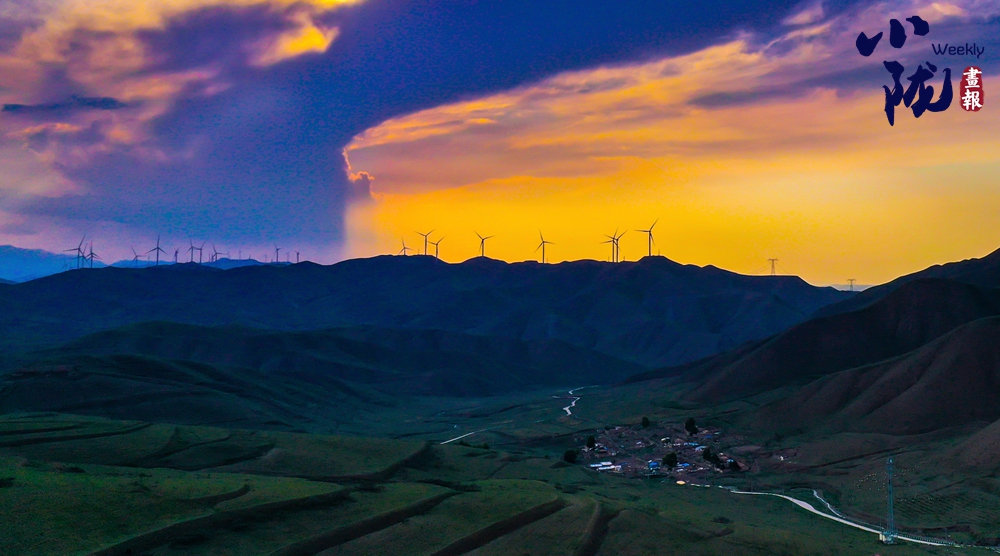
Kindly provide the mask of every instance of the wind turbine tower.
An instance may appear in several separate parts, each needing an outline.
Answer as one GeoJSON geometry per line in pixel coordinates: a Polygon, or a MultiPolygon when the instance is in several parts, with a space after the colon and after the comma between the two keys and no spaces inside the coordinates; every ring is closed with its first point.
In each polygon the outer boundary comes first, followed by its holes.
{"type": "Polygon", "coordinates": [[[555,243],[545,240],[540,230],[539,233],[541,242],[535,251],[541,250],[541,262],[543,265],[546,261],[545,250],[545,246],[549,244],[553,244],[555,243]]]}
{"type": "Polygon", "coordinates": [[[90,241],[89,248],[89,254],[86,256],[89,258],[90,268],[92,269],[94,264],[94,260],[102,260],[93,250],[93,245],[90,241]]]}
{"type": "Polygon", "coordinates": [[[480,257],[485,257],[485,241],[495,236],[482,236],[477,232],[475,232],[477,236],[480,240],[480,257]]]}
{"type": "Polygon", "coordinates": [[[280,260],[280,250],[283,248],[278,247],[275,243],[275,257],[274,262],[279,264],[280,260]]]}
{"type": "Polygon", "coordinates": [[[431,242],[429,243],[435,247],[435,258],[440,258],[439,255],[439,246],[440,242],[442,242],[444,238],[444,236],[443,236],[435,242],[431,242]]]}
{"type": "Polygon", "coordinates": [[[653,236],[653,229],[658,221],[658,217],[654,222],[648,229],[642,230],[635,230],[648,234],[648,256],[652,257],[652,247],[655,243],[653,236]]]}
{"type": "Polygon", "coordinates": [[[154,263],[158,266],[160,258],[160,253],[166,253],[160,246],[160,237],[158,234],[156,245],[157,246],[146,253],[147,255],[155,252],[156,262],[154,263]]]}
{"type": "Polygon", "coordinates": [[[403,239],[402,242],[402,249],[396,254],[398,255],[400,254],[407,257],[408,253],[411,249],[407,247],[405,243],[405,239],[403,239]]]}
{"type": "Polygon", "coordinates": [[[423,254],[426,255],[428,254],[428,250],[429,236],[434,231],[432,228],[432,230],[426,233],[416,232],[418,235],[423,236],[424,240],[424,250],[423,254]]]}
{"type": "Polygon", "coordinates": [[[76,261],[76,268],[81,268],[82,264],[86,259],[85,252],[82,247],[86,239],[85,235],[81,240],[76,248],[72,249],[65,250],[64,252],[74,252],[76,261]]]}
{"type": "Polygon", "coordinates": [[[609,240],[601,243],[611,243],[612,247],[612,262],[620,262],[620,246],[619,241],[623,236],[627,230],[622,232],[623,233],[619,234],[617,228],[613,235],[605,235],[609,240]]]}

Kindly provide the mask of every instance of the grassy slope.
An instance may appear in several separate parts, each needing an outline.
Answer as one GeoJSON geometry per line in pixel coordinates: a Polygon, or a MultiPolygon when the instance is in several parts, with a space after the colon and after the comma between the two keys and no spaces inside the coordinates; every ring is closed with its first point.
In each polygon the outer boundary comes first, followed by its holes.
{"type": "MultiPolygon", "coordinates": [[[[38,555],[84,553],[170,523],[206,516],[216,521],[197,527],[191,526],[141,549],[156,556],[283,554],[292,546],[319,546],[321,554],[389,553],[410,554],[452,553],[501,554],[520,546],[530,554],[572,554],[586,544],[602,554],[661,554],[664,547],[688,554],[866,553],[881,550],[873,536],[840,528],[795,509],[791,504],[736,496],[717,489],[700,489],[650,481],[632,481],[597,475],[577,466],[562,466],[528,452],[510,453],[454,446],[435,446],[412,457],[414,444],[386,440],[334,439],[276,433],[252,433],[288,450],[285,459],[269,461],[263,456],[237,474],[41,461],[48,456],[97,460],[108,445],[89,453],[80,440],[72,453],[55,449],[61,442],[50,435],[45,443],[6,447],[0,475],[13,475],[13,485],[0,490],[0,503],[6,528],[0,554],[23,554],[25,545],[38,555]],[[336,484],[273,475],[313,474],[332,461],[375,470],[405,460],[409,463],[371,481],[336,484]],[[337,491],[344,497],[310,505],[270,505],[274,501],[337,491]],[[731,519],[732,523],[718,524],[718,517],[731,519]],[[399,512],[416,507],[408,518],[399,512]]],[[[245,433],[200,429],[179,435],[139,431],[114,437],[123,443],[146,447],[134,451],[148,462],[156,442],[180,464],[185,450],[176,451],[184,440],[224,444],[245,433]]],[[[64,424],[78,419],[59,415],[19,420],[36,431],[42,421],[64,424]]],[[[904,546],[885,550],[884,554],[919,554],[928,552],[904,546]]],[[[111,428],[112,423],[81,418],[85,427],[111,428]]],[[[19,425],[7,418],[0,429],[11,433],[19,425]]],[[[127,449],[118,449],[112,459],[135,455],[127,449]]],[[[56,433],[24,432],[27,437],[56,433]]]]}

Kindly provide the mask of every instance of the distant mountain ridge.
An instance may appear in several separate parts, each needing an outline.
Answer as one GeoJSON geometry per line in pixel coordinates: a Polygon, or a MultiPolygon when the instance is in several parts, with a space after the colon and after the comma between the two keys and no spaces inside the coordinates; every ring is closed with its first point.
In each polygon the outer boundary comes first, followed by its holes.
{"type": "Polygon", "coordinates": [[[288,331],[365,325],[381,328],[432,329],[525,340],[557,340],[650,367],[689,362],[776,333],[802,321],[823,306],[850,297],[851,293],[811,286],[799,278],[787,276],[744,276],[716,268],[679,264],[662,257],[647,257],[637,262],[619,263],[580,261],[548,265],[532,262],[511,264],[482,257],[454,265],[426,256],[379,258],[348,260],[328,267],[309,263],[284,266],[263,265],[222,271],[201,265],[186,264],[137,269],[76,270],[10,287],[12,294],[0,298],[0,333],[8,347],[52,345],[101,330],[146,321],[166,321],[207,326],[235,324],[257,328],[288,331]]]}
{"type": "MultiPolygon", "coordinates": [[[[75,254],[55,253],[37,249],[25,249],[7,245],[0,245],[0,284],[24,282],[57,274],[78,268],[78,260],[75,254]]],[[[138,260],[125,259],[109,263],[94,261],[93,268],[104,268],[109,266],[123,268],[141,268],[156,266],[156,262],[144,256],[138,260]]],[[[198,263],[213,268],[226,269],[267,264],[251,259],[239,259],[221,258],[216,261],[198,263]]],[[[164,256],[159,264],[165,266],[175,264],[164,256]]],[[[278,266],[290,263],[269,263],[278,266]]]]}
{"type": "Polygon", "coordinates": [[[983,257],[932,266],[926,269],[894,279],[888,283],[868,288],[853,297],[822,308],[817,311],[816,316],[824,316],[857,310],[869,306],[904,285],[915,280],[934,278],[948,279],[983,287],[1000,287],[1000,248],[983,257]]]}
{"type": "Polygon", "coordinates": [[[982,288],[959,282],[937,279],[926,279],[909,282],[867,308],[852,312],[816,318],[797,325],[759,344],[709,358],[681,369],[663,369],[638,375],[629,380],[634,381],[674,376],[695,385],[685,396],[690,399],[708,403],[717,403],[748,396],[791,385],[801,384],[818,377],[860,366],[871,364],[915,350],[965,324],[981,318],[1000,315],[1000,290],[982,288]]]}
{"type": "MultiPolygon", "coordinates": [[[[76,267],[77,259],[75,255],[60,254],[37,249],[23,249],[8,245],[0,245],[0,283],[12,283],[21,282],[59,273],[76,267]]],[[[99,261],[94,261],[95,268],[106,266],[99,261]]]]}

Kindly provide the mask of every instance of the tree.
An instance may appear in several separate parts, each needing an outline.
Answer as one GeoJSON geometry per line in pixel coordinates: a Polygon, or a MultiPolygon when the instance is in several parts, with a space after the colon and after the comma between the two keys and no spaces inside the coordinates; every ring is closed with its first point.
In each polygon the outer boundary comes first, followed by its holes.
{"type": "Polygon", "coordinates": [[[577,454],[576,450],[572,449],[568,449],[564,454],[563,459],[568,463],[575,463],[577,459],[577,454]]]}
{"type": "Polygon", "coordinates": [[[678,457],[675,452],[671,452],[666,454],[663,458],[662,462],[665,467],[672,468],[678,466],[678,457]]]}
{"type": "Polygon", "coordinates": [[[592,449],[594,449],[596,445],[596,440],[594,436],[590,435],[587,439],[586,444],[587,448],[592,449]]]}
{"type": "Polygon", "coordinates": [[[698,428],[694,419],[695,418],[689,418],[685,423],[685,428],[690,435],[694,435],[698,433],[698,428]]]}
{"type": "Polygon", "coordinates": [[[644,428],[648,428],[650,425],[650,421],[648,417],[644,416],[641,421],[641,426],[644,428]]]}

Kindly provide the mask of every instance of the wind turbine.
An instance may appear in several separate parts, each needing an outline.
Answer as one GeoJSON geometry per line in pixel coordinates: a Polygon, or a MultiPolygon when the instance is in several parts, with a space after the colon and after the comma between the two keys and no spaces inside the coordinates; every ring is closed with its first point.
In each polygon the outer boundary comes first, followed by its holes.
{"type": "Polygon", "coordinates": [[[205,240],[200,246],[196,248],[198,250],[199,254],[199,264],[203,264],[203,250],[204,246],[207,242],[207,240],[205,240]]]}
{"type": "Polygon", "coordinates": [[[280,261],[280,250],[283,248],[278,247],[275,243],[275,258],[274,262],[277,263],[281,262],[280,261]]]}
{"type": "Polygon", "coordinates": [[[606,235],[604,236],[610,239],[601,243],[612,243],[612,262],[619,262],[620,258],[620,249],[619,240],[624,236],[627,231],[628,230],[624,231],[620,234],[618,234],[618,228],[613,235],[606,235]]]}
{"type": "Polygon", "coordinates": [[[548,244],[555,244],[546,240],[545,240],[540,230],[539,232],[541,241],[538,247],[536,247],[536,252],[541,248],[541,261],[544,265],[546,259],[545,254],[545,246],[548,244]]]}
{"type": "Polygon", "coordinates": [[[212,245],[212,254],[210,258],[210,262],[217,262],[221,253],[217,251],[216,247],[213,242],[212,245]]]}
{"type": "Polygon", "coordinates": [[[66,250],[63,252],[75,252],[76,258],[76,262],[77,268],[80,268],[84,259],[85,261],[85,252],[82,247],[86,239],[86,236],[83,236],[77,247],[73,249],[66,250]]]}
{"type": "Polygon", "coordinates": [[[132,250],[134,256],[132,261],[133,263],[133,267],[137,267],[138,259],[139,261],[139,256],[136,252],[133,246],[129,248],[132,250]]]}
{"type": "Polygon", "coordinates": [[[90,268],[93,268],[94,260],[101,260],[101,257],[94,253],[93,246],[92,242],[90,242],[89,247],[89,256],[88,254],[90,264],[90,268]]]}
{"type": "Polygon", "coordinates": [[[175,249],[174,258],[174,263],[177,264],[178,262],[178,258],[180,249],[178,248],[175,249]]]}
{"type": "Polygon", "coordinates": [[[402,248],[397,255],[402,254],[403,256],[407,256],[409,251],[412,250],[405,245],[405,239],[403,239],[402,242],[402,248]]]}
{"type": "Polygon", "coordinates": [[[485,241],[496,236],[482,236],[477,232],[475,232],[477,236],[480,240],[480,257],[485,257],[485,241]]]}
{"type": "Polygon", "coordinates": [[[428,255],[428,247],[429,239],[428,241],[429,235],[434,232],[433,228],[432,230],[426,233],[414,232],[424,237],[424,255],[428,255]]]}
{"type": "Polygon", "coordinates": [[[648,229],[642,230],[635,230],[648,234],[648,256],[652,257],[652,247],[655,243],[653,236],[653,229],[658,221],[658,217],[654,222],[648,229]]]}
{"type": "Polygon", "coordinates": [[[444,236],[441,237],[441,238],[436,241],[438,242],[431,242],[429,243],[435,247],[435,258],[439,258],[439,245],[442,240],[443,242],[444,236]]]}
{"type": "Polygon", "coordinates": [[[296,263],[297,265],[300,261],[300,252],[299,250],[295,250],[296,258],[296,263]]]}
{"type": "Polygon", "coordinates": [[[161,252],[165,254],[166,253],[160,246],[160,236],[158,235],[157,239],[156,248],[152,249],[146,253],[147,255],[151,253],[156,253],[156,264],[158,267],[159,261],[159,257],[161,252]]]}

